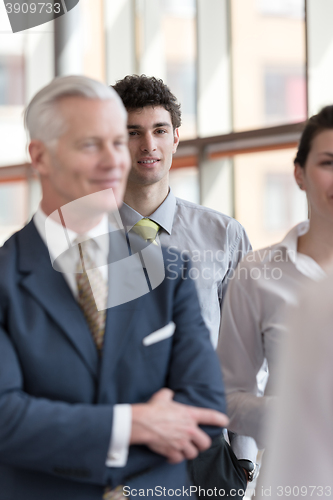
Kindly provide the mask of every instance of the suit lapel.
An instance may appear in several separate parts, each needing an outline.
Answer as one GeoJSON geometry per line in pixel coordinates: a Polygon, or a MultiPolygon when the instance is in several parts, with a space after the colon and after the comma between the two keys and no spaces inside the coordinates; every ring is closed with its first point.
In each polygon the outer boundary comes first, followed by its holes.
{"type": "Polygon", "coordinates": [[[33,296],[46,311],[52,319],[62,330],[78,353],[82,358],[90,371],[96,378],[98,373],[98,356],[96,348],[86,321],[80,308],[73,296],[62,274],[53,269],[47,249],[38,232],[32,220],[18,235],[19,243],[19,261],[20,271],[24,273],[20,284],[33,296]]]}

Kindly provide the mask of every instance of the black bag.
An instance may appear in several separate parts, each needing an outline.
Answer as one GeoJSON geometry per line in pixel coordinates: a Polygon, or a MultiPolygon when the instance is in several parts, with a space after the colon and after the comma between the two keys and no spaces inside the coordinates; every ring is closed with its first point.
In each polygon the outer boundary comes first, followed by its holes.
{"type": "Polygon", "coordinates": [[[214,439],[210,448],[199,454],[197,458],[188,462],[188,472],[193,485],[197,487],[197,496],[199,499],[199,487],[204,490],[200,496],[219,497],[230,497],[236,500],[240,500],[244,497],[247,486],[246,476],[235,455],[230,446],[222,435],[214,439]],[[213,494],[207,493],[207,490],[213,490],[213,494]]]}

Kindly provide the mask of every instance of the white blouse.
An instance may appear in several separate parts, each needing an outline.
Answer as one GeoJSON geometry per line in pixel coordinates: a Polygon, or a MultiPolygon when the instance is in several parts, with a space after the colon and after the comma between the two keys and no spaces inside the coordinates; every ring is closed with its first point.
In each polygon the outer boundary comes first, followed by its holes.
{"type": "Polygon", "coordinates": [[[306,233],[309,227],[309,221],[305,221],[293,228],[280,243],[248,254],[242,261],[236,270],[234,278],[230,282],[224,302],[218,352],[222,366],[227,397],[228,413],[230,420],[229,430],[243,436],[252,436],[260,449],[265,447],[265,430],[268,412],[275,399],[276,362],[277,352],[286,331],[285,316],[286,309],[296,305],[300,290],[311,282],[323,279],[327,275],[312,258],[297,252],[298,237],[306,233]],[[267,363],[270,377],[263,382],[263,369],[267,363]]]}

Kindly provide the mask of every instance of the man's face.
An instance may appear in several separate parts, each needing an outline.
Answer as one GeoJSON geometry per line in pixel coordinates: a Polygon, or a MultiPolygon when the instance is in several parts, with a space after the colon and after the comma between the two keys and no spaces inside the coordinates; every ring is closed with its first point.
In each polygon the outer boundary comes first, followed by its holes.
{"type": "Polygon", "coordinates": [[[168,173],[172,163],[172,156],[176,151],[179,141],[179,134],[178,129],[173,129],[170,113],[161,106],[148,106],[137,110],[129,111],[127,124],[129,135],[129,146],[132,162],[132,168],[128,178],[130,183],[142,185],[150,185],[158,182],[165,177],[168,173]]]}
{"type": "MultiPolygon", "coordinates": [[[[49,206],[57,208],[82,197],[112,188],[117,205],[121,204],[123,197],[130,165],[130,158],[128,150],[128,137],[125,114],[116,100],[103,101],[78,97],[65,97],[59,103],[59,110],[65,121],[65,130],[54,147],[47,147],[43,144],[39,144],[43,151],[35,165],[41,176],[43,187],[43,198],[49,206]]],[[[101,209],[107,211],[116,209],[110,196],[101,194],[101,209]]]]}

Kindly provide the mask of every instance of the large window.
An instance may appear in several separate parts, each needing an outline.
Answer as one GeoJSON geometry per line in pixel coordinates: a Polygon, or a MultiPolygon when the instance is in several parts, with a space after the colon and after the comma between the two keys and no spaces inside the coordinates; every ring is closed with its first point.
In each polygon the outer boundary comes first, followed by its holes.
{"type": "Polygon", "coordinates": [[[306,111],[305,107],[306,99],[306,84],[304,74],[304,67],[300,66],[289,66],[277,65],[275,66],[265,66],[264,71],[264,121],[267,125],[281,123],[298,122],[306,119],[306,111]]]}
{"type": "MultiPolygon", "coordinates": [[[[241,145],[238,155],[230,146],[229,152],[223,152],[220,144],[220,152],[214,152],[213,144],[206,145],[206,159],[201,166],[201,192],[203,205],[235,217],[245,228],[255,249],[273,244],[282,239],[292,226],[307,218],[308,214],[308,208],[305,193],[298,188],[293,175],[293,162],[296,151],[295,146],[286,145],[281,149],[276,149],[268,151],[257,151],[253,146],[253,152],[245,152],[241,145]]],[[[237,140],[237,134],[232,134],[236,137],[233,145],[235,149],[244,139],[237,140]]],[[[269,140],[273,144],[274,138],[269,140]]]]}
{"type": "MultiPolygon", "coordinates": [[[[255,248],[277,241],[296,222],[307,216],[306,200],[294,183],[292,161],[301,129],[297,124],[307,118],[307,100],[311,113],[317,112],[320,106],[332,102],[333,56],[332,33],[327,27],[333,14],[332,0],[205,0],[83,0],[80,4],[83,65],[84,74],[105,80],[111,84],[129,74],[137,73],[162,78],[181,102],[182,110],[181,142],[171,173],[171,185],[177,195],[221,211],[237,218],[248,231],[255,248]]],[[[1,139],[0,166],[23,164],[27,159],[22,119],[23,106],[37,90],[52,78],[54,69],[52,24],[19,34],[11,34],[3,5],[0,1],[0,135],[1,139]]],[[[33,193],[28,185],[29,198],[33,193]]]]}
{"type": "Polygon", "coordinates": [[[14,35],[11,31],[8,19],[3,1],[0,4],[0,141],[1,145],[0,152],[0,166],[24,162],[26,160],[25,145],[25,136],[22,121],[22,113],[25,102],[26,88],[26,75],[24,35],[20,33],[14,35]]]}
{"type": "Polygon", "coordinates": [[[177,96],[182,108],[182,126],[180,130],[181,138],[194,138],[196,133],[196,0],[136,0],[136,48],[137,66],[140,73],[162,78],[169,86],[172,92],[177,96]]]}
{"type": "Polygon", "coordinates": [[[307,218],[307,204],[304,192],[299,190],[293,176],[293,160],[295,156],[295,149],[284,150],[238,155],[234,157],[235,179],[235,216],[246,229],[255,248],[266,246],[280,241],[289,229],[296,224],[307,218]]]}
{"type": "Polygon", "coordinates": [[[242,130],[258,128],[268,125],[273,125],[303,121],[306,117],[306,53],[304,7],[304,0],[231,0],[231,17],[232,29],[231,36],[232,58],[233,98],[233,120],[234,130],[242,130]]]}

